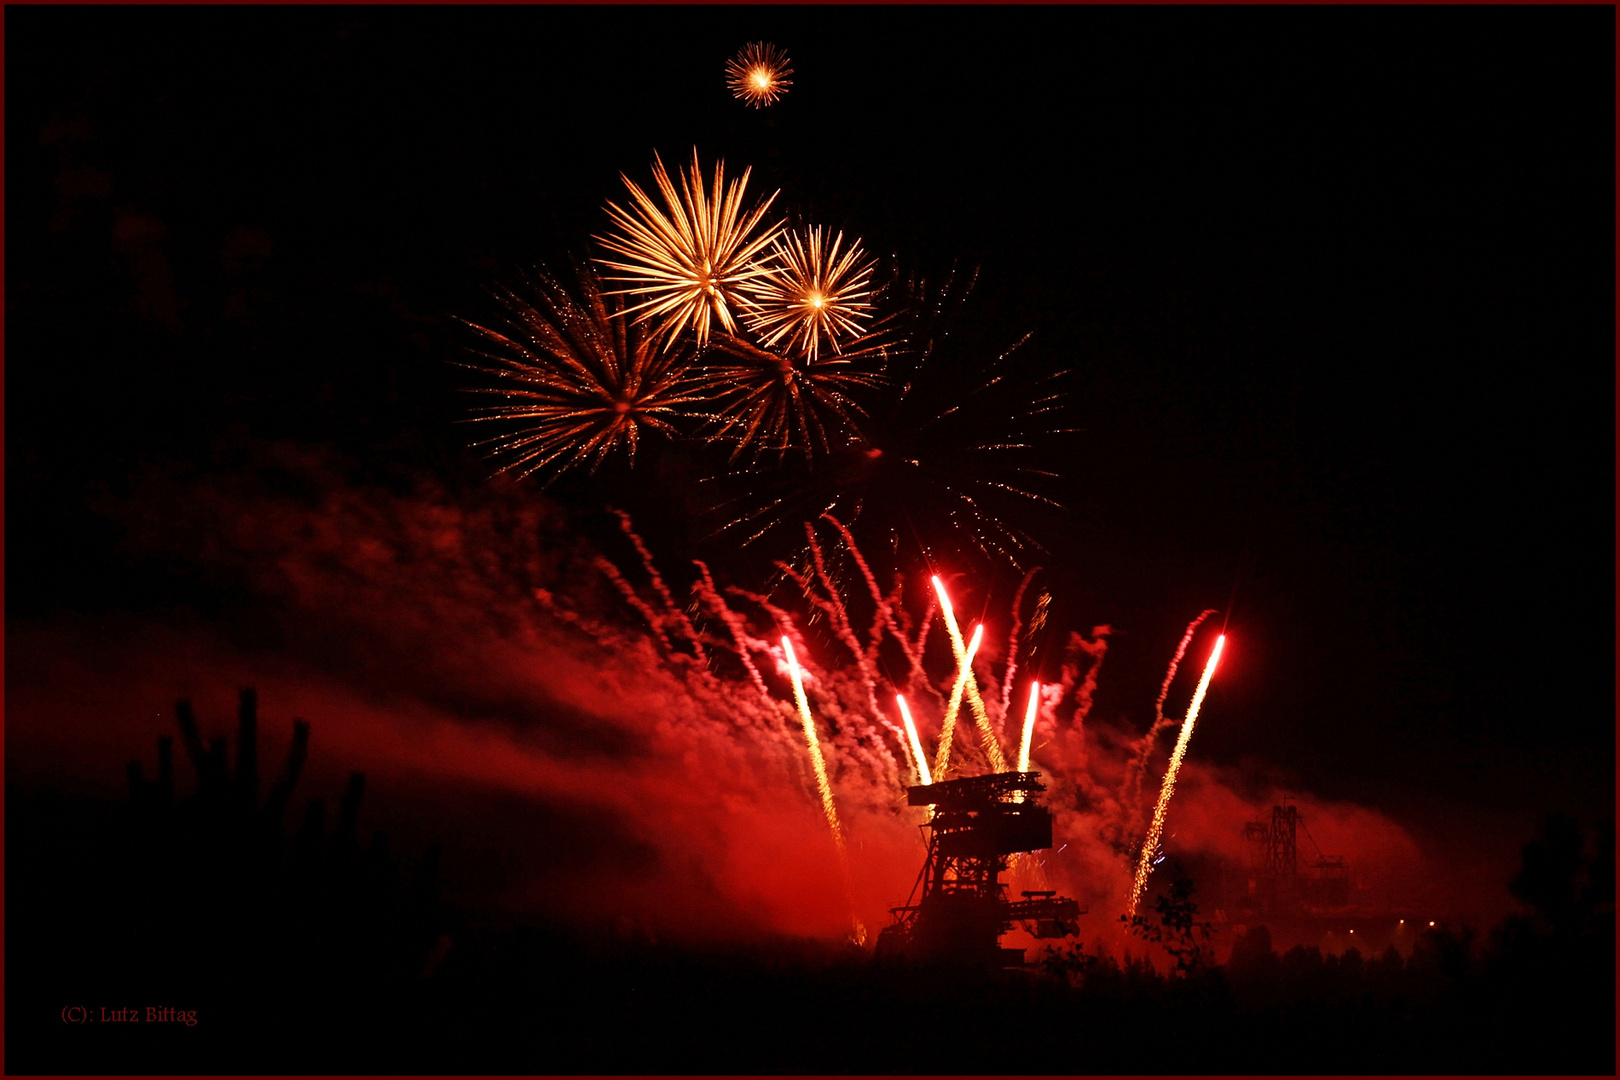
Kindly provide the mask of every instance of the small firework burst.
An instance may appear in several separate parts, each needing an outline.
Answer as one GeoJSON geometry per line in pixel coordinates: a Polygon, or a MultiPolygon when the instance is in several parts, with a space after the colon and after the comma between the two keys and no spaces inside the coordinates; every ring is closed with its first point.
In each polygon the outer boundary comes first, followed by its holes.
{"type": "Polygon", "coordinates": [[[534,302],[507,289],[496,292],[510,316],[504,332],[468,322],[486,346],[474,352],[483,362],[460,365],[496,377],[499,385],[471,388],[468,392],[500,398],[500,403],[476,408],[468,422],[494,422],[509,429],[475,444],[503,463],[498,471],[517,470],[520,477],[554,466],[554,474],[584,463],[594,472],[614,449],[623,446],[633,466],[639,439],[646,433],[674,434],[673,421],[701,401],[689,378],[690,353],[683,349],[663,350],[640,327],[622,317],[623,301],[605,299],[597,276],[588,268],[580,270],[578,297],[549,276],[539,275],[528,283],[534,302]]]}
{"type": "Polygon", "coordinates": [[[774,103],[792,83],[787,77],[792,73],[786,54],[774,45],[762,42],[753,42],[744,47],[726,66],[727,82],[735,97],[758,108],[774,103]]]}
{"type": "Polygon", "coordinates": [[[745,212],[744,194],[751,169],[726,186],[723,161],[716,164],[712,193],[707,195],[696,149],[689,170],[682,173],[679,193],[656,153],[653,174],[668,210],[667,215],[635,182],[620,174],[634,202],[628,211],[609,201],[605,208],[620,234],[594,238],[609,251],[628,259],[625,263],[599,258],[595,261],[620,274],[602,279],[626,285],[610,294],[647,298],[623,311],[623,315],[637,315],[637,322],[658,319],[651,335],[668,347],[683,330],[692,328],[700,346],[707,343],[713,321],[730,334],[737,330],[731,309],[748,305],[741,287],[770,270],[754,257],[771,246],[784,224],[761,227],[761,221],[779,192],[745,212]]]}
{"type": "Polygon", "coordinates": [[[851,395],[859,390],[880,385],[883,378],[873,367],[882,363],[887,344],[875,333],[851,344],[846,354],[833,358],[764,349],[731,335],[718,335],[697,376],[702,387],[713,395],[708,439],[734,443],[733,462],[746,454],[755,462],[773,456],[779,460],[791,450],[809,457],[846,443],[861,410],[851,395]]]}
{"type": "Polygon", "coordinates": [[[841,339],[858,338],[872,309],[872,274],[875,261],[865,257],[858,239],[842,252],[843,234],[839,232],[828,248],[821,228],[816,226],[802,232],[788,231],[776,240],[768,272],[751,281],[746,288],[752,306],[744,318],[769,349],[785,342],[787,348],[803,352],[814,363],[823,341],[841,353],[841,339]]]}

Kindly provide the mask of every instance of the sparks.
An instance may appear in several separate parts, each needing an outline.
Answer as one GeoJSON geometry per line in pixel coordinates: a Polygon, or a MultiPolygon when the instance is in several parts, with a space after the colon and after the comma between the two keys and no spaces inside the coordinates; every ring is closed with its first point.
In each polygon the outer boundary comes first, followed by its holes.
{"type": "Polygon", "coordinates": [[[962,657],[957,677],[947,705],[938,748],[934,776],[943,781],[946,774],[953,738],[956,719],[962,700],[965,687],[970,684],[972,677],[972,662],[982,638],[983,624],[975,627],[973,636],[962,657]]]}
{"type": "Polygon", "coordinates": [[[726,66],[727,83],[735,97],[757,108],[774,103],[792,83],[786,76],[792,74],[785,52],[773,45],[761,42],[747,44],[726,66]]]}
{"type": "Polygon", "coordinates": [[[1135,875],[1129,910],[1133,916],[1153,865],[1152,858],[1159,844],[1166,811],[1183,758],[1202,702],[1224,645],[1224,634],[1218,637],[1194,695],[1167,769],[1148,835],[1144,843],[1139,864],[1135,875]]]}
{"type": "Polygon", "coordinates": [[[785,635],[781,639],[785,657],[789,666],[798,710],[804,729],[824,811],[836,845],[842,859],[845,843],[815,726],[803,686],[801,671],[789,638],[785,635]]]}
{"type": "Polygon", "coordinates": [[[933,781],[926,759],[926,755],[908,706],[903,695],[897,695],[897,701],[907,734],[919,784],[931,785],[933,781]]]}
{"type": "Polygon", "coordinates": [[[726,186],[723,162],[716,164],[712,192],[707,194],[696,149],[689,168],[680,174],[681,188],[679,192],[655,153],[654,177],[668,210],[667,215],[635,182],[620,174],[633,200],[630,212],[609,201],[605,210],[621,234],[594,238],[609,251],[627,258],[627,263],[597,258],[598,263],[621,274],[603,279],[626,284],[618,293],[647,298],[625,310],[624,315],[637,314],[637,321],[659,319],[653,334],[668,346],[686,328],[694,330],[699,346],[706,345],[713,321],[730,334],[737,331],[731,308],[748,306],[740,287],[770,271],[769,265],[754,258],[769,247],[783,228],[783,222],[761,228],[762,219],[779,192],[745,212],[742,201],[751,170],[745,170],[741,178],[726,186]]]}
{"type": "Polygon", "coordinates": [[[633,466],[639,442],[649,434],[673,435],[673,421],[704,406],[685,348],[660,351],[646,334],[622,318],[624,303],[617,298],[605,299],[597,276],[588,268],[579,271],[577,296],[546,275],[528,282],[532,300],[510,290],[496,293],[507,309],[510,324],[500,330],[467,322],[486,347],[474,351],[479,361],[460,365],[493,377],[497,385],[469,388],[469,392],[499,399],[499,403],[475,408],[469,422],[492,422],[508,430],[475,443],[502,463],[497,471],[515,470],[519,478],[550,468],[556,473],[581,464],[594,471],[613,452],[622,447],[633,466]]]}
{"type": "Polygon", "coordinates": [[[1031,683],[1029,700],[1024,721],[1016,771],[1026,773],[1029,769],[1029,753],[1034,725],[1037,716],[1039,701],[1040,683],[1031,683]]]}
{"type": "Polygon", "coordinates": [[[810,459],[848,441],[862,414],[853,394],[883,382],[873,368],[881,359],[881,344],[864,345],[843,357],[797,358],[767,350],[728,334],[719,334],[694,375],[695,384],[712,397],[703,434],[709,440],[733,443],[732,459],[745,458],[752,462],[793,453],[810,459]],[[870,357],[873,363],[864,369],[853,362],[870,357]]]}
{"type": "Polygon", "coordinates": [[[994,772],[1006,772],[1005,758],[987,715],[970,662],[964,663],[964,652],[963,639],[954,616],[953,608],[940,578],[936,575],[931,579],[939,596],[942,614],[949,634],[955,659],[965,672],[967,699],[978,726],[985,751],[994,772]]]}
{"type": "Polygon", "coordinates": [[[753,305],[744,318],[768,349],[781,344],[815,362],[822,345],[829,345],[835,353],[842,351],[843,341],[860,338],[872,309],[871,277],[875,262],[865,256],[857,238],[841,253],[844,237],[840,231],[828,247],[821,227],[813,226],[803,232],[787,231],[775,240],[769,272],[752,280],[744,287],[753,305]]]}

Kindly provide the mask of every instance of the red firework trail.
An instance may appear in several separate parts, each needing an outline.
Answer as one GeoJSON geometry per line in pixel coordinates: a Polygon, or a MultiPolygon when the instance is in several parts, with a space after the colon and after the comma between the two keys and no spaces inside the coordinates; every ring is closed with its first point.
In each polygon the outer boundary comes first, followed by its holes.
{"type": "MultiPolygon", "coordinates": [[[[920,666],[920,656],[914,653],[912,644],[897,624],[894,613],[894,606],[900,594],[901,584],[897,582],[894,593],[888,597],[884,596],[868,564],[860,552],[849,529],[838,519],[828,512],[821,517],[832,524],[840,533],[866,583],[877,609],[875,621],[879,621],[897,641],[905,654],[913,671],[920,666]]],[[[869,650],[875,656],[881,641],[875,628],[869,650]]]]}
{"type": "MultiPolygon", "coordinates": [[[[1006,771],[1005,759],[983,704],[970,663],[964,663],[964,648],[961,636],[948,595],[940,578],[936,574],[931,579],[939,598],[945,625],[950,636],[954,654],[959,664],[964,664],[962,676],[965,686],[966,697],[980,732],[986,755],[994,772],[1006,771]]],[[[935,772],[944,772],[942,767],[935,772]]]]}
{"type": "Polygon", "coordinates": [[[1017,650],[1022,623],[1020,611],[1023,597],[1034,576],[1043,568],[1037,565],[1031,568],[1024,577],[1015,594],[1011,607],[1011,626],[1008,639],[1006,669],[1004,674],[1000,705],[1004,729],[1011,705],[1014,681],[1017,669],[1017,650]]]}
{"type": "Polygon", "coordinates": [[[643,616],[662,647],[666,656],[673,657],[677,655],[663,627],[663,620],[639,595],[623,576],[617,567],[609,560],[602,556],[595,556],[594,565],[615,585],[626,600],[643,616]]]}
{"type": "Polygon", "coordinates": [[[1134,880],[1128,914],[1134,915],[1148,876],[1151,872],[1153,856],[1161,837],[1166,811],[1173,792],[1177,776],[1188,746],[1200,708],[1224,645],[1224,634],[1218,637],[1192,700],[1163,782],[1151,825],[1141,852],[1134,880]]]}
{"type": "Polygon", "coordinates": [[[1216,612],[1216,609],[1206,609],[1189,623],[1170,662],[1154,707],[1155,718],[1147,733],[1140,740],[1135,758],[1130,762],[1126,784],[1126,796],[1122,803],[1127,807],[1135,807],[1141,783],[1154,743],[1160,732],[1173,723],[1163,715],[1163,706],[1179,665],[1197,629],[1203,621],[1216,612]]]}
{"type": "Polygon", "coordinates": [[[612,510],[618,519],[621,530],[633,544],[654,587],[664,602],[668,620],[679,626],[690,642],[699,663],[707,667],[707,658],[699,639],[699,635],[682,608],[675,603],[673,596],[654,565],[650,552],[634,529],[629,514],[619,510],[612,510]]]}
{"type": "Polygon", "coordinates": [[[726,604],[715,587],[709,567],[702,560],[692,560],[701,573],[701,579],[695,586],[712,611],[727,625],[737,646],[737,654],[755,686],[767,700],[772,697],[750,654],[750,637],[744,620],[726,604]]]}
{"type": "Polygon", "coordinates": [[[946,709],[938,747],[934,775],[936,780],[944,780],[954,739],[954,728],[965,690],[972,677],[972,663],[983,636],[983,623],[975,627],[971,640],[965,648],[959,662],[959,670],[946,709]]]}
{"type": "Polygon", "coordinates": [[[824,598],[816,594],[808,578],[800,574],[785,562],[776,561],[775,565],[800,587],[806,597],[827,615],[835,634],[851,653],[867,692],[869,709],[874,719],[882,715],[876,696],[875,677],[866,659],[866,655],[854,632],[839,594],[827,573],[822,552],[809,523],[804,523],[815,568],[816,577],[829,595],[824,598]]]}
{"type": "Polygon", "coordinates": [[[1017,772],[1027,772],[1029,768],[1029,754],[1035,720],[1037,715],[1041,685],[1039,682],[1032,682],[1028,704],[1022,730],[1017,768],[1017,772]]]}
{"type": "Polygon", "coordinates": [[[834,797],[817,733],[803,685],[801,671],[789,636],[784,634],[781,639],[784,655],[789,667],[797,708],[803,727],[825,816],[842,860],[845,850],[845,840],[834,802],[834,797]]]}
{"type": "Polygon", "coordinates": [[[913,719],[903,695],[897,695],[897,703],[902,716],[919,784],[929,785],[933,782],[926,759],[926,755],[913,719]]]}

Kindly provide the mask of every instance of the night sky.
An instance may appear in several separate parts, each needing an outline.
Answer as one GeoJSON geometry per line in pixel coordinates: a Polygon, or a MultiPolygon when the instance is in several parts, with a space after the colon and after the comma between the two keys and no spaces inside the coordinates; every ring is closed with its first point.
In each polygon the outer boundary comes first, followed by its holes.
{"type": "MultiPolygon", "coordinates": [[[[1068,629],[1115,628],[1096,711],[1144,727],[1169,652],[1198,610],[1220,608],[1230,650],[1193,744],[1199,760],[1389,814],[1422,839],[1493,836],[1510,863],[1538,816],[1559,808],[1589,819],[1613,807],[1613,8],[711,8],[49,8],[6,9],[6,611],[8,640],[32,640],[25,673],[8,656],[8,694],[24,679],[36,704],[52,696],[51,641],[117,640],[178,619],[272,655],[279,647],[258,593],[218,570],[203,539],[133,544],[132,505],[230,475],[260,447],[293,444],[341,461],[351,481],[403,492],[428,480],[454,500],[541,504],[536,484],[496,489],[467,441],[463,318],[490,316],[489,285],[590,253],[622,171],[645,183],[653,156],[723,158],[783,205],[924,268],[979,267],[972,312],[985,341],[1029,340],[1030,365],[1073,370],[1062,487],[1069,516],[1047,534],[1055,615],[1068,629]],[[778,105],[759,112],[731,99],[721,76],[725,59],[750,40],[776,41],[792,56],[794,85],[778,105]]],[[[589,533],[604,501],[636,499],[634,474],[560,482],[551,495],[589,533]]],[[[664,551],[715,555],[649,492],[637,520],[664,551]]],[[[376,644],[365,657],[379,675],[416,663],[376,644]]]]}

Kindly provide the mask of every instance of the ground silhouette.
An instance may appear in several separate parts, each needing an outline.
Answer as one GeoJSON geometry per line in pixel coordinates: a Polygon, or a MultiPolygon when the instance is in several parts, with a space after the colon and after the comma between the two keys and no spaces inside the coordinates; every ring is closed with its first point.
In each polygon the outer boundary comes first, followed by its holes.
{"type": "Polygon", "coordinates": [[[270,784],[261,784],[256,695],[241,690],[234,761],[226,739],[205,740],[187,701],[176,706],[180,740],[195,781],[180,795],[170,738],[159,740],[155,777],[131,761],[128,799],[113,802],[7,785],[7,1071],[13,1073],[1075,1073],[1614,1073],[1614,842],[1612,821],[1588,832],[1566,816],[1547,819],[1510,886],[1525,908],[1487,934],[1447,927],[1423,935],[1409,959],[1391,948],[1375,957],[1298,947],[1278,955],[1264,925],[1240,935],[1225,966],[1214,963],[1192,882],[1181,876],[1130,929],[1174,958],[1163,972],[1137,954],[1121,960],[1083,942],[1045,951],[1030,970],[1010,973],[875,960],[863,950],[796,940],[728,949],[685,947],[602,930],[517,924],[457,910],[440,896],[437,852],[395,853],[381,831],[361,843],[364,775],[352,773],[330,826],[322,799],[310,798],[296,827],[287,822],[312,735],[301,721],[270,784]],[[141,1015],[135,1023],[102,1018],[127,1007],[141,1015]],[[103,1013],[75,1020],[73,1006],[103,1013]]]}

